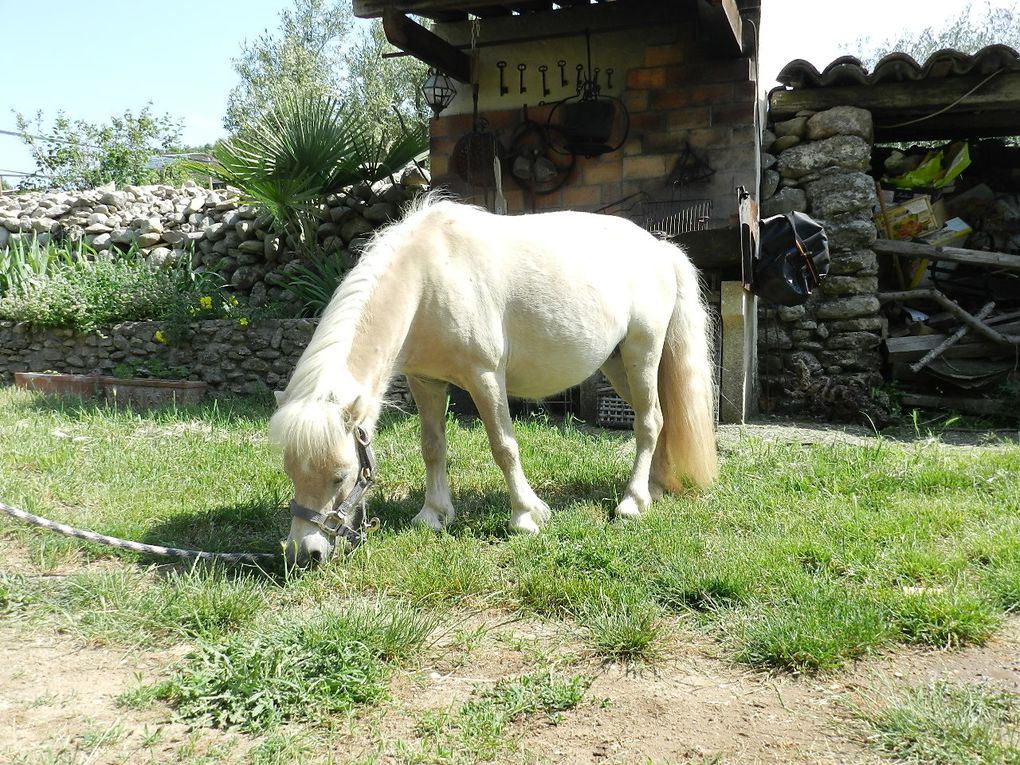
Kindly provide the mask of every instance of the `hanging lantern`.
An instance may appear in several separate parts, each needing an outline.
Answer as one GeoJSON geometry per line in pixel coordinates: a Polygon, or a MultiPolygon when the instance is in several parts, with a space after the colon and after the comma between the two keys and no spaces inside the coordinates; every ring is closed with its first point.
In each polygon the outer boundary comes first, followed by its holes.
{"type": "Polygon", "coordinates": [[[457,92],[449,76],[435,69],[430,69],[428,76],[423,84],[421,89],[427,104],[431,108],[434,117],[438,118],[441,112],[451,103],[457,92]]]}

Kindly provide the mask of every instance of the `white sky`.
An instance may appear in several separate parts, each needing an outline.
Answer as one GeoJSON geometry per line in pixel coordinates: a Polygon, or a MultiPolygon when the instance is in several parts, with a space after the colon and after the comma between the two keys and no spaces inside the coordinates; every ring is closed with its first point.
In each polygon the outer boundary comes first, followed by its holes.
{"type": "MultiPolygon", "coordinates": [[[[920,31],[928,27],[941,28],[958,16],[968,3],[959,0],[821,0],[762,0],[760,68],[762,89],[768,90],[775,85],[774,78],[786,63],[799,58],[809,60],[820,72],[830,61],[850,51],[854,42],[861,38],[872,38],[875,43],[899,36],[902,31],[920,31]]],[[[988,6],[1017,8],[1017,0],[974,0],[971,4],[976,13],[982,11],[988,6]]]]}

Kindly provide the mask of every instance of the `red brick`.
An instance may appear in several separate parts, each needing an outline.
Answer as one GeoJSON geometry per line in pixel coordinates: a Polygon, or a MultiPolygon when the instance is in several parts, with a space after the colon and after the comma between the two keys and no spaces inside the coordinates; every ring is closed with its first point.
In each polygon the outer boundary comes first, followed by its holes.
{"type": "Polygon", "coordinates": [[[721,125],[754,125],[754,112],[756,105],[754,101],[750,99],[742,103],[720,104],[711,107],[711,122],[712,126],[721,125]]]}
{"type": "Polygon", "coordinates": [[[686,88],[686,93],[688,97],[688,105],[712,105],[718,103],[733,102],[733,93],[734,87],[732,83],[715,83],[686,88]]]}
{"type": "Polygon", "coordinates": [[[651,46],[645,49],[644,60],[644,65],[650,67],[674,64],[681,64],[687,61],[687,52],[684,46],[676,44],[669,44],[671,45],[651,46]]]}
{"type": "Polygon", "coordinates": [[[700,85],[704,84],[725,83],[737,82],[744,83],[751,81],[750,61],[746,59],[729,59],[725,60],[711,59],[666,68],[666,86],[673,87],[694,84],[700,85]]]}
{"type": "Polygon", "coordinates": [[[445,137],[458,136],[472,128],[472,115],[468,114],[458,114],[454,115],[442,116],[438,119],[432,121],[432,134],[435,136],[445,137]]]}
{"type": "Polygon", "coordinates": [[[614,159],[607,159],[599,158],[588,160],[582,170],[584,183],[588,185],[597,185],[621,181],[622,161],[618,154],[613,154],[614,159]]]}
{"type": "Polygon", "coordinates": [[[711,126],[711,112],[708,106],[696,106],[675,109],[666,113],[666,129],[671,131],[705,127],[711,126]]]}
{"type": "Polygon", "coordinates": [[[627,89],[638,90],[644,89],[649,90],[655,90],[665,87],[666,81],[666,70],[662,67],[654,67],[650,68],[641,68],[631,69],[627,75],[627,89]]]}
{"type": "Polygon", "coordinates": [[[732,146],[732,131],[729,127],[723,126],[718,127],[689,130],[687,136],[690,146],[695,149],[702,148],[732,146]]]}
{"type": "Polygon", "coordinates": [[[622,181],[615,183],[607,183],[601,187],[602,199],[602,206],[617,204],[624,198],[623,187],[622,181]]]}
{"type": "Polygon", "coordinates": [[[654,111],[650,111],[630,115],[629,122],[631,131],[655,131],[663,129],[665,122],[665,116],[660,112],[654,111]]]}
{"type": "Polygon", "coordinates": [[[626,107],[631,113],[645,111],[649,108],[649,91],[645,90],[637,90],[631,91],[629,90],[622,94],[621,99],[626,107]]]}
{"type": "Polygon", "coordinates": [[[430,155],[430,166],[433,179],[448,175],[449,171],[449,154],[436,154],[434,153],[430,155]]]}
{"type": "Polygon", "coordinates": [[[601,202],[601,186],[568,186],[564,187],[562,195],[562,203],[568,209],[591,209],[600,206],[601,202]]]}
{"type": "Polygon", "coordinates": [[[690,101],[686,90],[680,89],[663,89],[650,92],[649,108],[658,112],[665,110],[676,109],[690,105],[690,101]]]}
{"type": "Polygon", "coordinates": [[[627,181],[642,179],[664,178],[668,172],[666,168],[666,158],[661,155],[652,155],[625,158],[623,162],[623,171],[622,178],[627,181]]]}
{"type": "Polygon", "coordinates": [[[644,147],[643,140],[639,137],[633,137],[633,132],[631,137],[626,141],[622,149],[625,157],[641,155],[644,151],[644,147]]]}

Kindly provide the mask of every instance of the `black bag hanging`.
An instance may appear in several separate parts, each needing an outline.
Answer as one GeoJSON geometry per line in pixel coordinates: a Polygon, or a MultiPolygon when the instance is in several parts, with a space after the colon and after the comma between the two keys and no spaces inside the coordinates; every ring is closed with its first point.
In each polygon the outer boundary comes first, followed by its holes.
{"type": "Polygon", "coordinates": [[[826,234],[823,227],[809,216],[797,211],[770,217],[761,221],[759,231],[759,253],[754,263],[752,291],[766,301],[786,306],[802,305],[828,272],[830,260],[826,234]]]}

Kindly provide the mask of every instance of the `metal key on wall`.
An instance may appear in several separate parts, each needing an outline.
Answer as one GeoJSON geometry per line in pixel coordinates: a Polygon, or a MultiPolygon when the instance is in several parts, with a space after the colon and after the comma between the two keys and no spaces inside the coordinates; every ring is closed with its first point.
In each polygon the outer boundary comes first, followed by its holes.
{"type": "Polygon", "coordinates": [[[508,65],[506,61],[501,60],[496,63],[500,71],[500,96],[505,96],[510,92],[505,82],[505,70],[508,65]]]}

